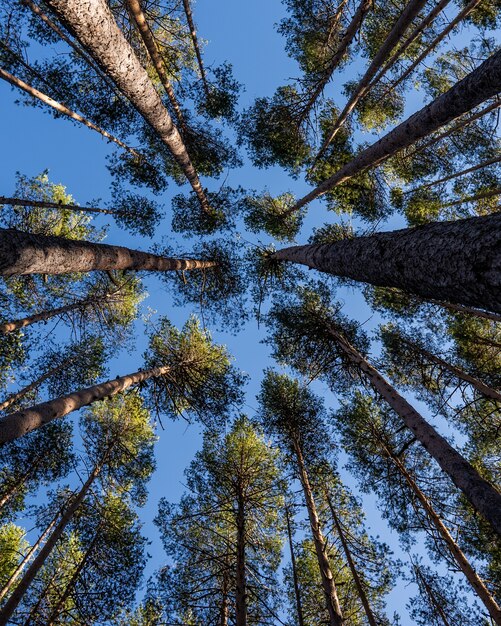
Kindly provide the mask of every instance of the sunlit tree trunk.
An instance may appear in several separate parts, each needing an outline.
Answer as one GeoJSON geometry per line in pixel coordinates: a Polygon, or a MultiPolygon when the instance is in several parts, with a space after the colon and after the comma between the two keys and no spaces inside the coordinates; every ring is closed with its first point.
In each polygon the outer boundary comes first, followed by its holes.
{"type": "Polygon", "coordinates": [[[183,0],[183,5],[189,28],[192,41],[196,56],[202,82],[206,97],[206,98],[210,98],[210,92],[203,61],[197,36],[196,29],[190,4],[190,0],[183,0]]]}
{"type": "Polygon", "coordinates": [[[186,259],[174,259],[118,246],[66,239],[61,237],[37,235],[10,229],[0,229],[0,275],[7,276],[31,274],[61,274],[73,272],[86,272],[94,270],[136,270],[159,271],[201,269],[215,266],[215,262],[186,259]]]}
{"type": "Polygon", "coordinates": [[[449,222],[430,223],[419,227],[379,233],[369,236],[343,240],[329,244],[319,244],[291,247],[273,253],[273,258],[302,264],[319,271],[345,277],[379,286],[398,288],[426,299],[449,301],[501,313],[501,213],[449,222]]]}

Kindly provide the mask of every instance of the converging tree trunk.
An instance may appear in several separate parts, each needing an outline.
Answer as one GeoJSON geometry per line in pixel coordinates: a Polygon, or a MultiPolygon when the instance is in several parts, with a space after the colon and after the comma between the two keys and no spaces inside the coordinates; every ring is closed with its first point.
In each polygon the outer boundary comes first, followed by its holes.
{"type": "Polygon", "coordinates": [[[144,371],[140,371],[80,390],[53,400],[47,401],[8,415],[0,420],[0,445],[16,439],[54,420],[95,402],[122,392],[132,386],[152,378],[164,375],[169,371],[170,367],[158,367],[144,371]]]}
{"type": "Polygon", "coordinates": [[[288,505],[286,503],[285,508],[285,513],[287,528],[287,532],[289,547],[292,572],[296,607],[296,609],[298,620],[298,626],[305,626],[304,621],[301,598],[299,583],[297,572],[297,568],[294,547],[292,534],[290,520],[290,514],[288,505]]]}
{"type": "Polygon", "coordinates": [[[246,537],[246,526],[244,497],[242,488],[241,487],[237,499],[237,507],[236,524],[237,528],[236,547],[236,591],[235,595],[236,615],[235,613],[236,626],[247,626],[247,608],[246,557],[245,553],[246,537]]]}
{"type": "Polygon", "coordinates": [[[309,519],[323,586],[324,593],[330,621],[330,626],[343,626],[343,616],[339,602],[335,583],[328,558],[326,552],[326,542],[322,532],[314,499],[306,467],[304,461],[301,449],[298,443],[294,441],[294,450],[296,457],[300,479],[308,512],[309,519]]]}
{"type": "Polygon", "coordinates": [[[278,251],[271,256],[275,259],[299,263],[320,271],[379,286],[394,287],[426,299],[450,301],[454,303],[481,308],[501,314],[501,212],[491,215],[448,222],[437,222],[418,227],[348,239],[329,244],[295,246],[278,251]]]}
{"type": "Polygon", "coordinates": [[[61,237],[37,235],[10,229],[0,229],[0,275],[7,276],[31,274],[62,274],[72,272],[86,272],[94,270],[126,270],[164,271],[200,269],[214,267],[216,262],[187,259],[177,259],[156,255],[119,246],[67,239],[61,237]]]}
{"type": "Polygon", "coordinates": [[[444,625],[445,626],[453,626],[446,616],[444,609],[441,604],[439,600],[431,587],[426,580],[421,571],[419,567],[414,565],[413,569],[414,569],[416,577],[421,583],[423,586],[432,606],[440,617],[444,625]]]}
{"type": "Polygon", "coordinates": [[[338,171],[301,199],[292,207],[285,214],[293,213],[330,189],[348,180],[368,168],[373,168],[394,154],[410,145],[487,100],[497,95],[501,89],[501,51],[498,51],[450,89],[407,119],[372,145],[362,151],[351,161],[342,167],[338,171]]]}
{"type": "Polygon", "coordinates": [[[189,28],[192,41],[196,56],[204,90],[207,100],[210,96],[210,91],[206,75],[205,69],[197,36],[196,29],[190,4],[190,0],[183,0],[183,6],[189,28]]]}
{"type": "Polygon", "coordinates": [[[81,44],[133,105],[146,121],[156,132],[181,168],[197,196],[203,210],[209,211],[210,207],[194,167],[181,137],[169,114],[148,75],[118,26],[108,5],[105,0],[48,0],[47,5],[56,12],[61,19],[74,33],[81,44]]]}

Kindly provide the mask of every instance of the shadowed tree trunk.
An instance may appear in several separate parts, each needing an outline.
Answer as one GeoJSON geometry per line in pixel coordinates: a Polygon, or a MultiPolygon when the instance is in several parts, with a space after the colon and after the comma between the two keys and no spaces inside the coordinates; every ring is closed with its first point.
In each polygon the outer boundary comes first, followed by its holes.
{"type": "Polygon", "coordinates": [[[21,198],[15,198],[0,196],[0,205],[6,204],[16,206],[25,206],[41,208],[66,210],[113,215],[117,212],[109,209],[94,207],[83,207],[78,205],[44,201],[40,201],[21,198]]]}
{"type": "Polygon", "coordinates": [[[236,522],[237,526],[236,565],[236,592],[235,596],[236,610],[235,618],[236,620],[236,626],[247,626],[247,603],[246,598],[247,594],[246,575],[246,557],[245,553],[246,533],[246,528],[244,504],[244,499],[241,487],[237,500],[237,511],[236,522]]]}
{"type": "Polygon", "coordinates": [[[398,288],[426,299],[444,300],[501,313],[501,212],[491,215],[448,222],[437,222],[414,228],[380,233],[365,237],[357,237],[332,243],[289,247],[278,251],[271,256],[275,259],[299,263],[320,271],[380,286],[398,288]]]}
{"type": "Polygon", "coordinates": [[[368,91],[371,81],[374,77],[386,59],[419,12],[425,5],[428,0],[410,0],[403,10],[387,37],[379,49],[371,63],[345,107],[337,119],[332,129],[314,160],[318,160],[323,154],[336,135],[339,130],[358,103],[368,91]]]}
{"type": "Polygon", "coordinates": [[[191,37],[196,56],[201,78],[206,97],[208,100],[210,97],[210,92],[203,61],[197,36],[196,29],[190,4],[190,0],[183,0],[183,5],[189,28],[191,37]]]}
{"type": "Polygon", "coordinates": [[[57,542],[63,534],[66,527],[81,504],[89,491],[93,483],[101,471],[102,467],[102,463],[98,463],[95,467],[78,493],[72,499],[61,515],[60,521],[56,525],[47,541],[41,549],[27,570],[8,600],[0,611],[0,626],[8,626],[10,619],[35,577],[43,566],[57,542]]]}
{"type": "Polygon", "coordinates": [[[413,568],[416,576],[421,582],[429,599],[431,604],[443,622],[444,626],[453,626],[448,620],[443,608],[432,589],[426,580],[419,568],[413,564],[413,568]]]}
{"type": "Polygon", "coordinates": [[[204,211],[210,211],[208,201],[182,139],[169,114],[146,72],[133,50],[118,27],[106,0],[47,0],[47,4],[73,32],[83,47],[94,59],[102,69],[113,81],[121,92],[131,103],[153,129],[169,150],[181,168],[197,196],[204,211]]]}
{"type": "Polygon", "coordinates": [[[167,367],[158,367],[144,371],[140,371],[80,390],[76,392],[54,399],[8,415],[0,420],[0,445],[16,439],[54,420],[95,402],[122,392],[131,387],[149,379],[167,374],[171,368],[167,367]]]}
{"type": "Polygon", "coordinates": [[[501,186],[496,188],[481,192],[472,196],[457,199],[440,205],[441,208],[444,208],[477,201],[494,197],[501,195],[501,186]]]}
{"type": "Polygon", "coordinates": [[[296,608],[298,620],[298,626],[305,626],[304,622],[299,583],[298,579],[292,533],[291,529],[289,508],[286,503],[285,508],[285,512],[290,556],[293,578],[294,591],[296,604],[296,608]]]}
{"type": "Polygon", "coordinates": [[[426,421],[410,403],[402,397],[394,387],[390,385],[376,369],[332,326],[328,324],[328,331],[339,348],[356,367],[373,388],[388,404],[402,420],[416,438],[461,491],[472,505],[492,526],[497,533],[501,536],[501,495],[496,488],[480,476],[473,466],[459,453],[426,421]]]}
{"type": "Polygon", "coordinates": [[[115,143],[138,159],[144,160],[143,156],[135,150],[103,129],[99,127],[79,114],[35,88],[26,83],[0,67],[0,78],[8,82],[12,85],[20,89],[59,112],[97,132],[110,141],[115,143]]]}
{"type": "Polygon", "coordinates": [[[31,274],[62,274],[72,272],[86,272],[94,270],[123,270],[127,269],[138,270],[161,271],[200,269],[215,267],[215,262],[186,259],[174,259],[118,246],[66,239],[61,237],[37,235],[11,229],[0,229],[0,275],[7,276],[31,274]]]}
{"type": "Polygon", "coordinates": [[[373,168],[391,156],[426,136],[487,100],[497,95],[501,89],[501,51],[498,51],[450,89],[407,119],[375,143],[360,152],[353,160],[342,167],[334,174],[301,199],[292,207],[286,211],[285,215],[294,212],[334,187],[348,180],[368,168],[373,168]]]}
{"type": "Polygon", "coordinates": [[[297,462],[300,480],[304,494],[314,543],[327,607],[329,615],[330,626],[343,626],[343,617],[338,597],[335,583],[328,558],[326,552],[326,542],[322,532],[308,475],[305,465],[301,449],[298,443],[294,441],[294,450],[297,462]]]}

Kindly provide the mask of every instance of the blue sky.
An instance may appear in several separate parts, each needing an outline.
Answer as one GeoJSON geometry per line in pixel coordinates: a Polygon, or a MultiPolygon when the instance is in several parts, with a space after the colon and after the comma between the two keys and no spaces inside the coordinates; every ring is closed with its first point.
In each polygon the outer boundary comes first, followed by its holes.
{"type": "MultiPolygon", "coordinates": [[[[6,83],[0,82],[0,133],[3,148],[0,154],[0,195],[12,195],[16,170],[31,177],[48,168],[51,181],[64,183],[77,202],[83,204],[93,199],[109,199],[110,178],[105,159],[111,148],[100,136],[85,128],[77,127],[63,119],[56,120],[42,110],[13,104],[17,96],[6,83]]],[[[256,0],[252,2],[215,0],[200,0],[193,8],[200,36],[208,41],[203,55],[207,65],[227,60],[233,65],[235,78],[245,85],[240,104],[246,106],[259,96],[271,95],[278,85],[299,74],[298,68],[285,54],[283,40],[276,32],[275,25],[284,15],[284,8],[278,0],[256,0]]],[[[157,446],[157,471],[151,480],[149,501],[141,513],[145,534],[153,541],[148,550],[152,556],[147,571],[147,575],[163,563],[164,557],[152,520],[156,513],[158,499],[163,496],[175,501],[183,491],[183,473],[200,444],[199,426],[187,426],[183,420],[174,423],[166,422],[157,446]]],[[[250,375],[245,411],[252,415],[263,368],[269,365],[269,349],[258,342],[265,336],[265,329],[252,321],[237,337],[215,332],[214,340],[226,344],[236,359],[236,365],[250,375]]],[[[261,190],[266,186],[272,194],[290,190],[300,197],[310,188],[301,180],[294,181],[278,168],[259,170],[247,164],[241,169],[230,173],[227,181],[229,185],[261,190]]],[[[172,308],[170,296],[157,279],[147,279],[149,297],[143,304],[169,317],[179,326],[186,320],[191,311],[172,308]]],[[[137,348],[133,354],[125,354],[109,368],[112,377],[141,367],[141,356],[145,345],[142,323],[137,323],[137,348]]],[[[311,204],[300,241],[305,241],[313,226],[334,220],[333,214],[328,214],[319,201],[311,204]]],[[[342,295],[347,304],[346,312],[361,322],[369,318],[370,314],[359,293],[345,290],[342,295]]],[[[394,537],[389,535],[374,506],[374,498],[366,496],[365,501],[370,527],[387,542],[396,546],[394,537]]],[[[144,249],[150,246],[150,241],[128,235],[111,225],[107,241],[144,249]]],[[[403,626],[412,623],[405,616],[404,605],[410,591],[401,585],[391,596],[389,609],[401,611],[403,626]]],[[[180,191],[173,182],[161,199],[169,219],[171,198],[180,191]]],[[[341,92],[343,78],[338,77],[329,87],[330,93],[341,92]]],[[[327,404],[333,404],[332,394],[320,384],[315,389],[324,393],[327,404]]],[[[218,181],[203,181],[209,189],[218,189],[218,181]]],[[[168,234],[168,218],[163,224],[162,234],[168,234]]],[[[259,238],[247,233],[245,238],[257,243],[259,238]]]]}

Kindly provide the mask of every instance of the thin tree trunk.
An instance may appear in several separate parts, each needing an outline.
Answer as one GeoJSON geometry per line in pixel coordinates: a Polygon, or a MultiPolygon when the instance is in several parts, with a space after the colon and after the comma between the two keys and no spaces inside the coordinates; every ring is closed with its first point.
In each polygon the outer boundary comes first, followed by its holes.
{"type": "Polygon", "coordinates": [[[470,202],[475,202],[479,200],[491,198],[496,196],[501,195],[501,187],[500,187],[486,191],[482,192],[475,195],[463,198],[461,198],[442,204],[441,208],[451,207],[470,202]]]}
{"type": "Polygon", "coordinates": [[[60,511],[58,511],[46,528],[26,554],[3,587],[0,591],[0,602],[7,595],[37,550],[54,527],[60,514],[60,511]]]}
{"type": "Polygon", "coordinates": [[[361,0],[359,5],[339,44],[338,48],[334,53],[322,78],[318,83],[308,100],[304,108],[301,112],[300,122],[307,118],[312,108],[320,95],[331,78],[333,73],[343,58],[360,28],[367,13],[373,4],[373,0],[361,0]]]}
{"type": "Polygon", "coordinates": [[[433,50],[440,44],[451,31],[475,9],[479,5],[482,0],[471,0],[469,3],[447,26],[425,49],[403,73],[396,81],[394,81],[381,97],[381,100],[392,91],[404,80],[409,76],[412,72],[426,57],[433,50]]]}
{"type": "Polygon", "coordinates": [[[419,140],[485,101],[497,95],[501,88],[501,51],[498,51],[450,89],[407,119],[375,143],[363,150],[351,161],[297,202],[285,214],[293,213],[319,196],[365,170],[377,166],[389,157],[419,140]]]}
{"type": "Polygon", "coordinates": [[[0,626],[7,626],[11,617],[34,579],[51,553],[55,545],[62,535],[66,527],[83,501],[102,468],[102,464],[97,464],[76,496],[61,515],[60,520],[52,532],[49,538],[26,571],[24,575],[6,603],[0,611],[0,626]]]}
{"type": "Polygon", "coordinates": [[[497,322],[501,322],[501,315],[499,315],[474,308],[462,305],[455,304],[447,302],[448,303],[434,300],[429,301],[434,304],[445,308],[451,311],[456,312],[467,315],[472,315],[479,318],[486,319],[497,322]]]}
{"type": "Polygon", "coordinates": [[[220,610],[220,621],[219,626],[228,626],[229,622],[229,592],[228,575],[226,571],[223,576],[222,595],[223,597],[220,610]]]}
{"type": "Polygon", "coordinates": [[[169,79],[167,69],[163,58],[161,55],[153,35],[141,7],[139,0],[126,0],[127,7],[135,23],[161,82],[166,92],[175,114],[180,127],[186,136],[187,130],[185,120],[169,79]]]}
{"type": "Polygon", "coordinates": [[[490,387],[477,378],[469,374],[462,369],[448,362],[417,344],[399,334],[397,338],[411,348],[415,353],[420,354],[433,363],[443,368],[454,375],[455,377],[468,383],[482,395],[494,401],[501,402],[501,393],[490,387]]]}
{"type": "Polygon", "coordinates": [[[359,82],[355,91],[350,98],[344,109],[338,117],[332,129],[315,158],[315,162],[321,157],[336,135],[339,130],[358,103],[368,91],[371,81],[374,77],[395,46],[409,27],[419,12],[425,5],[427,0],[410,0],[402,12],[385,40],[379,49],[366,72],[359,82]]]}
{"type": "Polygon", "coordinates": [[[440,301],[445,300],[463,305],[481,308],[501,314],[501,213],[446,222],[435,222],[418,227],[387,232],[330,243],[288,247],[272,254],[273,259],[298,263],[319,271],[383,287],[395,287],[422,298],[440,301]]]}
{"type": "Polygon", "coordinates": [[[80,560],[65,588],[63,593],[58,600],[47,622],[47,626],[55,626],[57,620],[63,608],[65,603],[73,589],[95,546],[99,537],[99,529],[98,529],[86,550],[84,555],[80,560]]]}
{"type": "Polygon", "coordinates": [[[237,544],[236,549],[237,553],[236,564],[236,592],[235,596],[236,604],[236,612],[235,616],[236,622],[236,626],[247,626],[246,575],[246,557],[245,553],[246,531],[245,514],[243,496],[240,492],[238,496],[237,521],[237,544]]]}
{"type": "Polygon", "coordinates": [[[296,608],[298,620],[298,626],[305,626],[304,622],[301,598],[296,563],[290,520],[289,508],[286,503],[285,508],[285,512],[290,555],[293,578],[294,592],[295,594],[296,608]]]}
{"type": "Polygon", "coordinates": [[[31,234],[13,229],[0,229],[0,275],[7,276],[31,274],[62,274],[72,272],[86,272],[94,270],[105,270],[105,271],[130,269],[134,270],[163,271],[201,269],[214,267],[216,262],[187,259],[177,259],[156,255],[119,246],[67,239],[60,237],[31,234]]]}
{"type": "Polygon", "coordinates": [[[359,575],[352,557],[350,549],[347,542],[342,528],[337,516],[329,494],[326,491],[326,496],[327,502],[331,511],[332,517],[346,557],[351,573],[370,626],[378,626],[378,623],[373,613],[359,575]]]}
{"type": "Polygon", "coordinates": [[[76,355],[66,359],[58,366],[50,369],[44,374],[34,381],[17,392],[9,396],[4,402],[0,403],[0,411],[4,411],[15,402],[22,398],[34,389],[38,388],[43,382],[76,360],[80,356],[76,355]]]}
{"type": "Polygon", "coordinates": [[[342,626],[344,621],[329,561],[325,550],[326,546],[326,542],[322,532],[310,483],[301,450],[297,442],[294,442],[294,449],[298,466],[300,480],[303,490],[318,561],[326,603],[329,615],[329,620],[330,626],[342,626]]]}
{"type": "Polygon", "coordinates": [[[47,5],[57,13],[64,23],[70,27],[83,47],[113,81],[121,92],[133,105],[155,132],[171,153],[181,168],[197,196],[204,211],[210,211],[210,207],[197,174],[181,137],[169,114],[148,75],[118,26],[108,5],[106,0],[47,0],[47,5]]]}
{"type": "Polygon", "coordinates": [[[165,366],[144,371],[140,370],[134,373],[101,383],[31,407],[8,415],[0,420],[0,445],[16,439],[54,420],[95,402],[123,392],[130,387],[152,378],[162,376],[169,372],[170,368],[165,366]]]}
{"type": "Polygon", "coordinates": [[[414,569],[416,576],[421,582],[429,598],[432,605],[443,622],[444,626],[453,626],[447,618],[443,608],[440,603],[435,597],[435,595],[433,591],[426,581],[419,568],[414,565],[414,569]]]}
{"type": "Polygon", "coordinates": [[[46,105],[97,132],[110,141],[113,142],[133,155],[136,159],[144,160],[143,156],[135,150],[120,140],[74,111],[35,88],[29,85],[20,79],[14,76],[2,68],[0,68],[0,78],[8,82],[12,85],[22,90],[46,105]]]}
{"type": "MultiPolygon", "coordinates": [[[[424,184],[414,188],[404,191],[404,195],[410,194],[451,180],[479,170],[489,166],[501,162],[501,155],[466,169],[449,175],[433,181],[424,184]]],[[[0,198],[0,204],[1,202],[1,196],[0,198]]]]}
{"type": "Polygon", "coordinates": [[[473,466],[442,437],[394,387],[390,385],[376,369],[332,326],[328,324],[328,331],[338,346],[366,379],[375,390],[388,404],[402,420],[416,438],[461,491],[472,505],[492,526],[496,533],[501,534],[501,495],[496,488],[480,476],[473,466]]]}
{"type": "Polygon", "coordinates": [[[94,207],[83,207],[78,205],[44,201],[39,201],[21,198],[16,198],[0,196],[0,205],[24,206],[41,208],[76,211],[112,215],[116,215],[116,210],[94,207]]]}
{"type": "Polygon", "coordinates": [[[494,621],[499,626],[501,626],[501,609],[496,602],[483,582],[473,568],[464,554],[454,540],[449,531],[435,511],[432,505],[400,460],[385,447],[387,453],[399,471],[404,477],[412,491],[415,495],[423,507],[431,521],[447,546],[458,566],[465,576],[475,592],[486,608],[494,621]]]}
{"type": "Polygon", "coordinates": [[[38,597],[37,601],[33,607],[29,611],[27,618],[24,622],[23,626],[32,626],[36,623],[33,618],[36,616],[38,611],[50,588],[53,584],[57,574],[57,571],[53,571],[50,578],[44,586],[38,597]]]}
{"type": "Polygon", "coordinates": [[[203,61],[198,40],[195,26],[190,4],[190,0],[183,0],[183,5],[189,28],[191,37],[197,60],[205,94],[208,100],[210,97],[210,92],[203,61]]]}

